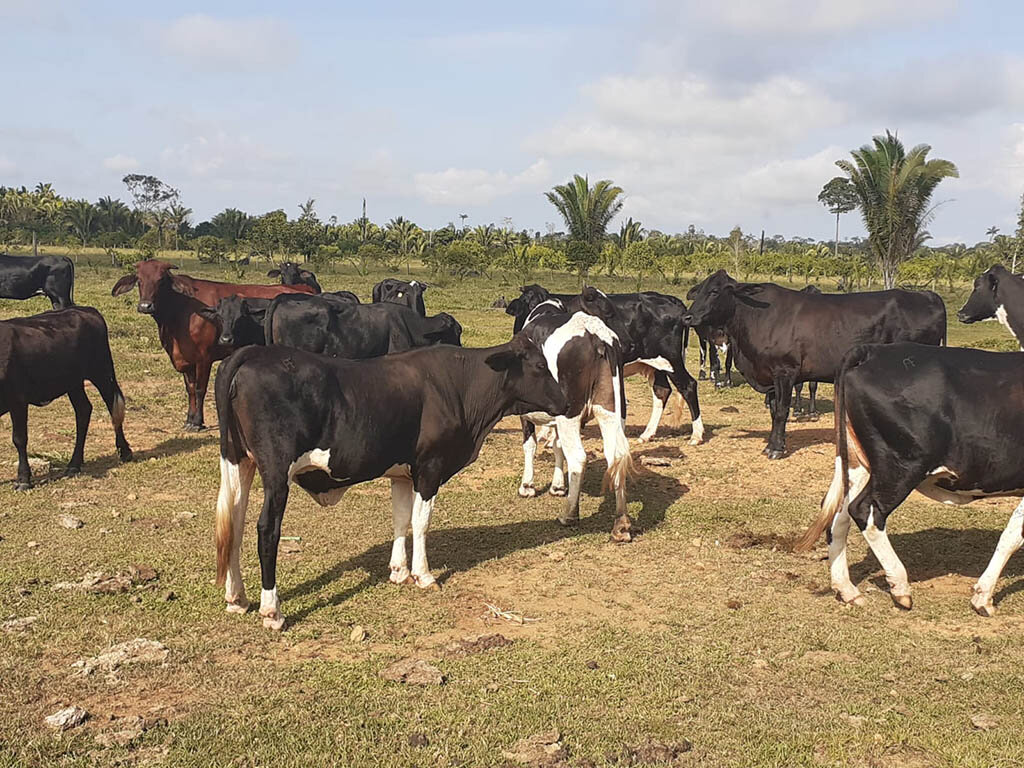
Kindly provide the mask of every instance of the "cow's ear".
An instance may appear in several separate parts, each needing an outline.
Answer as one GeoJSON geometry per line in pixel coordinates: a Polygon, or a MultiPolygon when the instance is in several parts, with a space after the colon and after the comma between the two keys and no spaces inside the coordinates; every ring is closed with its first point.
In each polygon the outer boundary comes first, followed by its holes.
{"type": "Polygon", "coordinates": [[[754,296],[763,292],[763,286],[756,284],[737,284],[731,287],[735,294],[745,296],[754,296]]]}
{"type": "Polygon", "coordinates": [[[420,282],[416,283],[419,285],[421,289],[421,293],[425,293],[429,286],[428,284],[420,282]]]}
{"type": "Polygon", "coordinates": [[[219,320],[219,317],[215,309],[210,307],[203,307],[196,310],[196,313],[204,319],[212,323],[217,324],[219,320]]]}
{"type": "MultiPolygon", "coordinates": [[[[314,277],[313,273],[305,270],[299,270],[299,276],[303,278],[309,279],[314,277]]],[[[276,276],[274,275],[269,275],[269,272],[267,276],[276,276]]],[[[279,275],[279,270],[278,273],[279,275]]]]}
{"type": "Polygon", "coordinates": [[[172,277],[172,289],[177,292],[190,297],[194,297],[194,292],[192,287],[177,277],[172,277]]]}
{"type": "Polygon", "coordinates": [[[513,349],[503,350],[490,355],[485,359],[485,363],[491,368],[496,371],[506,371],[515,367],[520,363],[520,354],[513,349]]]}
{"type": "Polygon", "coordinates": [[[122,277],[114,284],[111,293],[112,296],[119,296],[131,290],[136,284],[138,280],[137,274],[130,274],[122,277]]]}
{"type": "Polygon", "coordinates": [[[281,273],[280,269],[272,269],[267,272],[267,276],[270,277],[278,277],[282,274],[281,273]]]}
{"type": "Polygon", "coordinates": [[[994,290],[997,288],[999,281],[998,277],[991,270],[986,273],[991,289],[994,290]]]}
{"type": "Polygon", "coordinates": [[[266,308],[255,309],[257,308],[247,307],[247,314],[255,321],[260,324],[264,323],[267,311],[266,308]]]}

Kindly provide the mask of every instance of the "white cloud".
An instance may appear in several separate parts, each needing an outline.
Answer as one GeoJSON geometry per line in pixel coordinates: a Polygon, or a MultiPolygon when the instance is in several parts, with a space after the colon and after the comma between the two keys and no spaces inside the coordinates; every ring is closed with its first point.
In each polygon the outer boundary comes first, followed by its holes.
{"type": "Polygon", "coordinates": [[[0,155],[0,173],[6,174],[14,172],[16,168],[15,164],[5,155],[0,155]]]}
{"type": "Polygon", "coordinates": [[[138,160],[134,157],[125,155],[120,153],[113,156],[105,158],[102,162],[104,168],[119,172],[127,172],[138,168],[139,164],[138,160]]]}
{"type": "Polygon", "coordinates": [[[244,18],[222,19],[203,14],[192,14],[176,19],[159,32],[160,43],[165,52],[180,58],[191,67],[204,70],[252,72],[279,67],[293,57],[298,47],[296,38],[284,22],[269,18],[244,18]]]}
{"type": "Polygon", "coordinates": [[[237,181],[254,178],[269,179],[282,170],[288,159],[286,155],[273,151],[246,135],[236,135],[222,130],[206,135],[198,135],[179,145],[165,148],[160,155],[165,166],[193,177],[200,178],[216,177],[218,181],[237,181]]]}
{"type": "Polygon", "coordinates": [[[413,180],[416,194],[426,202],[438,204],[486,204],[501,196],[543,188],[552,177],[547,159],[541,158],[520,173],[511,175],[503,171],[492,172],[480,169],[466,169],[450,168],[444,171],[415,173],[413,180]]]}

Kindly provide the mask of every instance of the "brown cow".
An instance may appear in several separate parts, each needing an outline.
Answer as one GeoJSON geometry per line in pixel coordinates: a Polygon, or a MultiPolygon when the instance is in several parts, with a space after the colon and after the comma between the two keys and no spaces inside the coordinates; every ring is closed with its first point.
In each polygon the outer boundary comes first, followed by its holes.
{"type": "Polygon", "coordinates": [[[309,286],[258,285],[234,284],[197,279],[184,275],[172,275],[173,264],[155,260],[147,260],[136,263],[136,272],[123,277],[113,286],[112,296],[122,295],[138,284],[139,294],[138,312],[152,315],[157,324],[161,343],[176,370],[183,374],[189,403],[184,429],[189,432],[204,429],[203,404],[213,363],[228,356],[234,348],[217,344],[219,328],[200,314],[202,310],[215,305],[220,298],[237,295],[245,297],[272,298],[282,293],[311,293],[309,286]]]}

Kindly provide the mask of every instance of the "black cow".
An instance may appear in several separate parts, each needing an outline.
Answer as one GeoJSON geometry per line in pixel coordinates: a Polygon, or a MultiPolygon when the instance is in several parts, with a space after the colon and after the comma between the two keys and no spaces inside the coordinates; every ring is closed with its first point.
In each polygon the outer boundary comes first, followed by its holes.
{"type": "Polygon", "coordinates": [[[319,294],[323,291],[316,278],[315,274],[296,263],[291,261],[285,261],[267,272],[267,277],[279,277],[282,285],[290,286],[305,285],[313,289],[315,294],[319,294]]]}
{"type": "MultiPolygon", "coordinates": [[[[812,418],[817,417],[816,404],[816,397],[818,385],[818,381],[808,381],[809,405],[806,412],[812,418]]],[[[803,382],[796,382],[794,389],[794,396],[793,411],[797,414],[803,412],[802,399],[803,382]]],[[[820,295],[822,292],[814,284],[808,284],[800,291],[804,293],[820,295]]]]}
{"type": "Polygon", "coordinates": [[[375,285],[372,290],[372,303],[390,302],[410,307],[425,317],[426,313],[423,294],[429,286],[424,283],[416,281],[405,281],[393,278],[386,278],[375,285]]]}
{"type": "Polygon", "coordinates": [[[336,504],[349,486],[384,476],[391,480],[394,535],[389,579],[398,585],[411,581],[422,588],[436,586],[428,564],[425,540],[439,486],[476,459],[488,433],[500,419],[515,412],[542,411],[558,414],[565,411],[565,397],[549,371],[542,353],[529,340],[518,336],[509,343],[487,349],[467,349],[442,345],[364,361],[339,360],[281,347],[250,347],[237,352],[219,368],[215,389],[220,428],[221,482],[216,514],[217,566],[218,583],[224,583],[228,612],[244,613],[248,605],[238,561],[250,486],[257,468],[263,482],[264,502],[257,526],[262,587],[260,610],[264,626],[278,631],[285,625],[276,588],[276,557],[290,482],[295,482],[323,506],[336,504]],[[407,565],[406,540],[411,524],[413,536],[412,569],[407,565]]]}
{"type": "Polygon", "coordinates": [[[773,426],[764,454],[773,460],[785,455],[785,434],[793,388],[798,381],[833,382],[846,352],[858,344],[909,341],[938,345],[946,343],[946,312],[941,298],[935,293],[897,290],[851,294],[810,294],[791,290],[770,283],[744,284],[736,282],[722,269],[692,288],[688,297],[693,301],[687,319],[688,323],[724,326],[735,349],[734,355],[737,367],[754,390],[768,394],[773,426]]]}
{"type": "Polygon", "coordinates": [[[1020,347],[1024,349],[1024,285],[1024,279],[1014,275],[1002,265],[996,264],[975,278],[973,292],[958,313],[958,319],[965,324],[986,320],[997,319],[1015,337],[1020,347]]]}
{"type": "MultiPolygon", "coordinates": [[[[613,313],[600,315],[602,320],[618,335],[623,348],[626,376],[642,372],[652,383],[652,414],[648,425],[639,438],[642,443],[653,435],[672,390],[670,381],[687,402],[693,423],[690,445],[696,445],[703,441],[703,426],[697,392],[697,383],[685,369],[683,349],[685,305],[678,298],[652,292],[608,295],[613,313]]],[[[520,296],[509,303],[506,313],[515,317],[514,332],[520,331],[531,311],[543,301],[556,300],[569,312],[589,311],[581,305],[580,295],[552,294],[540,285],[522,286],[520,296]]]]}
{"type": "Polygon", "coordinates": [[[63,309],[74,306],[73,293],[75,272],[73,262],[66,256],[14,256],[7,254],[0,254],[0,298],[15,299],[25,299],[38,295],[44,295],[50,299],[53,309],[63,309]]]}
{"type": "Polygon", "coordinates": [[[267,311],[271,303],[271,299],[247,298],[236,296],[230,296],[219,299],[215,308],[200,309],[197,313],[209,321],[216,324],[221,331],[217,343],[223,346],[236,348],[253,345],[265,345],[264,323],[267,311]]]}
{"type": "Polygon", "coordinates": [[[392,303],[360,305],[329,296],[294,298],[286,297],[273,301],[267,311],[265,329],[267,343],[290,346],[321,354],[352,359],[368,358],[437,343],[459,345],[462,329],[454,317],[444,312],[429,318],[420,317],[414,310],[392,303]]]}
{"type": "MultiPolygon", "coordinates": [[[[832,585],[842,602],[863,604],[864,598],[850,579],[845,546],[851,519],[856,523],[885,572],[894,603],[907,610],[912,604],[906,569],[893,550],[886,531],[887,517],[915,490],[932,499],[949,504],[963,504],[988,496],[1024,496],[1024,466],[1018,456],[1024,428],[1024,353],[999,353],[963,348],[943,348],[910,343],[860,345],[849,352],[836,381],[836,468],[819,517],[796,544],[797,551],[809,550],[827,527],[829,531],[829,556],[832,585]]],[[[1013,512],[987,568],[973,588],[971,606],[981,615],[990,616],[995,612],[991,594],[1009,557],[1023,544],[1024,500],[1013,512]]]]}
{"type": "Polygon", "coordinates": [[[84,459],[84,447],[93,407],[83,387],[87,379],[97,388],[110,414],[120,460],[131,461],[132,453],[122,428],[125,411],[125,401],[116,379],[106,324],[100,313],[91,307],[74,307],[0,322],[0,415],[10,412],[12,427],[12,440],[18,454],[16,490],[28,490],[32,485],[27,453],[29,405],[42,406],[64,395],[69,396],[76,418],[75,446],[65,476],[79,475],[84,459]]]}
{"type": "MultiPolygon", "coordinates": [[[[567,400],[567,408],[563,414],[531,413],[522,416],[524,469],[519,496],[534,497],[533,474],[539,427],[542,438],[553,429],[552,446],[555,459],[554,475],[549,491],[554,495],[567,495],[565,510],[559,520],[564,526],[578,522],[581,487],[587,459],[581,436],[582,428],[592,415],[597,421],[601,432],[607,467],[604,486],[615,489],[616,515],[611,536],[614,541],[627,542],[631,540],[631,524],[626,507],[626,480],[632,465],[628,441],[624,432],[625,404],[621,347],[618,336],[593,312],[568,313],[554,300],[537,305],[527,319],[523,331],[542,351],[567,400]],[[563,464],[568,467],[568,487],[567,491],[563,464]]],[[[581,303],[585,306],[609,302],[609,298],[589,286],[582,292],[581,303]]]]}

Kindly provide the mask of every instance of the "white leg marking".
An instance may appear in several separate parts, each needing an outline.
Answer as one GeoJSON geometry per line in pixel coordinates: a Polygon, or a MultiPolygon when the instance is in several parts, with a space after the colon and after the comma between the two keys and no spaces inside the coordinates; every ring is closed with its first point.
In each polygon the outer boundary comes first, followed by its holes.
{"type": "Polygon", "coordinates": [[[873,510],[869,513],[867,526],[864,531],[864,536],[873,552],[885,571],[887,581],[890,587],[890,594],[892,598],[899,606],[906,608],[911,606],[909,581],[905,568],[893,549],[890,542],[886,531],[878,528],[874,522],[874,514],[873,510]]]}
{"type": "Polygon", "coordinates": [[[240,552],[250,489],[255,474],[255,464],[251,459],[243,458],[240,464],[236,465],[221,457],[221,481],[218,499],[218,518],[227,518],[231,520],[232,536],[228,566],[225,582],[226,611],[234,613],[246,613],[249,604],[246,595],[240,569],[240,552]]]}
{"type": "MultiPolygon", "coordinates": [[[[581,421],[579,417],[571,418],[560,416],[556,419],[559,438],[566,462],[568,474],[568,513],[574,520],[578,515],[582,481],[587,459],[587,455],[581,439],[581,421]]],[[[565,517],[562,521],[570,519],[565,517]]]]}
{"type": "Polygon", "coordinates": [[[524,497],[531,497],[535,496],[535,491],[533,483],[534,477],[534,460],[537,450],[537,439],[536,430],[523,442],[524,466],[522,480],[518,492],[519,496],[524,497]]]}
{"type": "Polygon", "coordinates": [[[260,615],[263,617],[263,627],[279,631],[284,627],[285,620],[280,611],[280,603],[275,585],[273,589],[269,590],[263,589],[261,593],[260,615]]]}
{"type": "MultiPolygon", "coordinates": [[[[829,561],[832,587],[843,602],[861,605],[865,600],[850,578],[847,554],[847,542],[851,519],[848,512],[849,503],[863,490],[870,476],[864,466],[849,469],[848,480],[848,493],[833,521],[831,531],[832,540],[829,546],[829,561]]],[[[841,459],[837,456],[833,481],[829,489],[824,505],[834,504],[833,497],[842,495],[842,474],[841,459]]]]}
{"type": "Polygon", "coordinates": [[[651,439],[654,435],[659,425],[664,409],[664,404],[660,398],[656,395],[652,386],[652,408],[648,424],[641,435],[638,437],[639,442],[645,442],[651,439]]]}
{"type": "Polygon", "coordinates": [[[404,584],[410,579],[410,573],[407,563],[406,538],[409,532],[414,506],[414,492],[411,480],[404,478],[392,478],[391,489],[394,535],[394,539],[390,564],[390,582],[397,584],[404,584]]]}
{"type": "MultiPolygon", "coordinates": [[[[592,409],[602,435],[604,453],[607,464],[609,468],[622,458],[630,453],[628,441],[622,427],[621,421],[616,413],[611,412],[596,404],[592,409]]],[[[615,488],[619,489],[619,483],[616,483],[615,488]]]]}
{"type": "Polygon", "coordinates": [[[698,445],[702,443],[704,438],[704,427],[701,416],[699,416],[692,422],[692,435],[689,444],[692,445],[698,445]]]}
{"type": "Polygon", "coordinates": [[[430,573],[426,549],[426,535],[429,528],[431,517],[436,496],[428,500],[424,500],[417,491],[414,497],[412,516],[413,547],[412,568],[412,577],[419,588],[426,588],[434,586],[436,582],[434,578],[430,573]]]}
{"type": "Polygon", "coordinates": [[[973,588],[971,603],[975,611],[984,616],[992,616],[995,612],[992,596],[997,582],[1010,557],[1024,544],[1024,499],[1022,499],[1012,514],[998,541],[997,547],[986,569],[973,588]]]}

